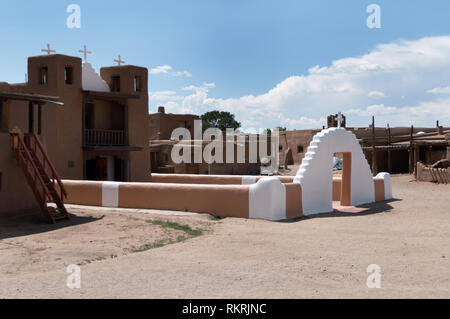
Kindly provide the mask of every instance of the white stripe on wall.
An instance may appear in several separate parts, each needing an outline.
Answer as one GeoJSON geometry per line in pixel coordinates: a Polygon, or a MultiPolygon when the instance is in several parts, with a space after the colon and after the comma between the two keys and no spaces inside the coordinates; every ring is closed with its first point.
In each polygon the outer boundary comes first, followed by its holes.
{"type": "Polygon", "coordinates": [[[103,182],[102,189],[102,206],[105,207],[114,207],[114,208],[118,207],[119,201],[119,187],[120,183],[118,182],[103,182]]]}

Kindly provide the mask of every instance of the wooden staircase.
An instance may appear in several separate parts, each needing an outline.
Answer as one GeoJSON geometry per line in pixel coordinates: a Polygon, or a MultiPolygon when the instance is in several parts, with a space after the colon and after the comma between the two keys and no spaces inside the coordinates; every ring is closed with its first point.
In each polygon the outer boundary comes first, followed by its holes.
{"type": "Polygon", "coordinates": [[[67,197],[66,191],[63,185],[47,155],[38,137],[33,133],[26,134],[10,133],[12,140],[12,147],[14,155],[27,180],[27,181],[33,192],[42,212],[48,221],[53,224],[60,220],[66,219],[70,219],[69,215],[64,205],[64,201],[67,197]],[[52,203],[56,204],[56,208],[46,205],[52,203]]]}

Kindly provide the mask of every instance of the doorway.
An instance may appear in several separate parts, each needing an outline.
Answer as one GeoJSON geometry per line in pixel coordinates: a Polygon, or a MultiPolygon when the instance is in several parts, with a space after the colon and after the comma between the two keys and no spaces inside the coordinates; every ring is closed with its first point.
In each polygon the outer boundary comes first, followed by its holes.
{"type": "Polygon", "coordinates": [[[106,157],[96,157],[96,158],[88,160],[86,160],[86,179],[88,180],[101,181],[107,181],[108,179],[108,162],[106,157]]]}

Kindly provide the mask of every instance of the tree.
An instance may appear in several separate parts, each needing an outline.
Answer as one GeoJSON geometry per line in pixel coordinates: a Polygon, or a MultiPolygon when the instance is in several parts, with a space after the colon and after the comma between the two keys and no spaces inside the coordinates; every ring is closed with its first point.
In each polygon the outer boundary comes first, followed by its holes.
{"type": "Polygon", "coordinates": [[[212,111],[206,113],[201,116],[203,132],[210,128],[217,128],[225,132],[227,128],[232,128],[235,130],[241,127],[241,123],[236,121],[234,115],[228,112],[216,111],[212,111]]]}
{"type": "Polygon", "coordinates": [[[276,127],[280,132],[287,131],[286,127],[276,127]]]}

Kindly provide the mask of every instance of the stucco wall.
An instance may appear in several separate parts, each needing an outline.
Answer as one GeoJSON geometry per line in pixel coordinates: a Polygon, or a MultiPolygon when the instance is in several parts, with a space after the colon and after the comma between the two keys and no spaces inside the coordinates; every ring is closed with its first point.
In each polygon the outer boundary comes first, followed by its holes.
{"type": "Polygon", "coordinates": [[[23,212],[34,211],[40,212],[38,206],[33,194],[26,181],[24,174],[18,166],[17,162],[12,153],[10,135],[4,132],[0,132],[0,172],[2,176],[1,178],[0,203],[0,217],[10,217],[23,212]]]}

